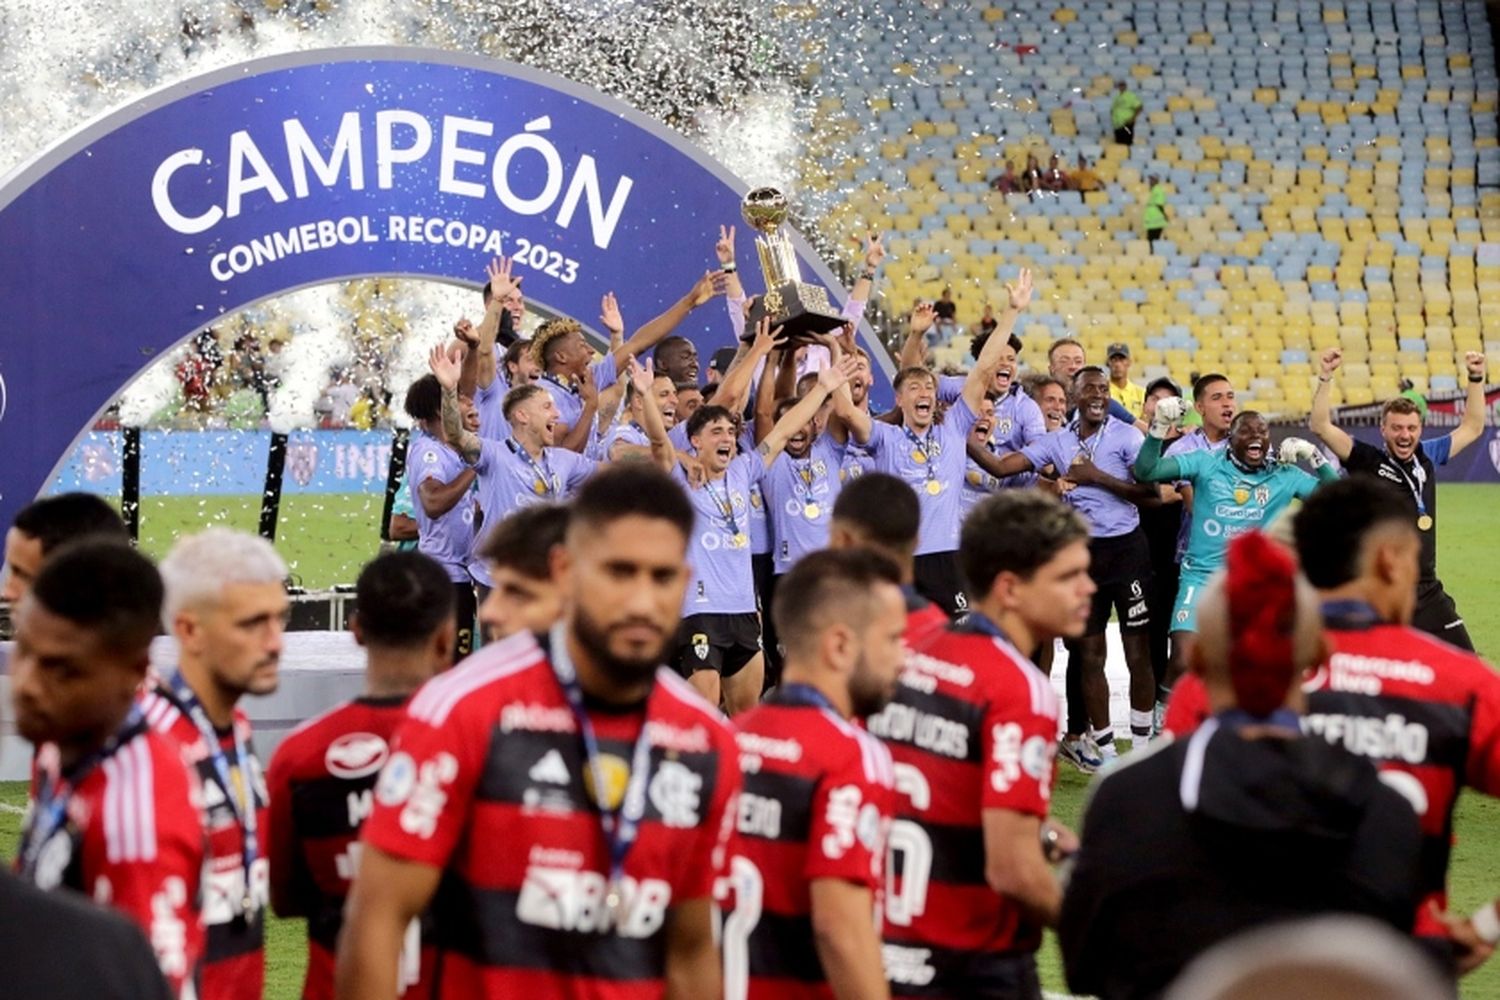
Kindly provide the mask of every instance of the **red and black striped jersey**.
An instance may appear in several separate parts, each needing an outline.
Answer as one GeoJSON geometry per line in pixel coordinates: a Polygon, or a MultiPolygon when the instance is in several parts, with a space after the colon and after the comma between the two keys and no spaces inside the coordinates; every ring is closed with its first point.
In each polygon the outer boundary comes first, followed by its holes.
{"type": "Polygon", "coordinates": [[[907,624],[905,639],[908,648],[914,648],[933,633],[949,624],[950,619],[940,607],[919,594],[912,588],[904,587],[903,592],[906,600],[907,624]]]}
{"type": "MultiPolygon", "coordinates": [[[[197,997],[205,942],[201,917],[202,883],[207,852],[196,778],[183,763],[176,746],[138,721],[135,734],[126,736],[116,750],[84,776],[68,801],[64,821],[39,845],[31,878],[38,887],[49,891],[62,885],[126,915],[141,928],[175,997],[197,997]]],[[[33,772],[33,797],[44,775],[53,787],[57,786],[59,763],[56,745],[44,744],[37,752],[33,772]]],[[[28,816],[28,833],[39,818],[35,805],[28,816]]]]}
{"type": "Polygon", "coordinates": [[[403,860],[439,867],[445,872],[431,909],[439,957],[435,990],[441,998],[522,997],[531,1000],[588,996],[611,1000],[659,997],[664,989],[667,919],[672,906],[711,897],[730,831],[729,804],[738,792],[739,768],[732,734],[723,719],[676,675],[662,668],[645,705],[622,711],[590,702],[585,706],[599,745],[603,801],[615,809],[629,787],[631,754],[644,725],[649,744],[647,780],[638,838],[624,860],[619,907],[608,906],[610,862],[592,775],[572,709],[544,651],[528,632],[494,643],[424,686],[410,702],[375,791],[375,808],[363,831],[363,843],[403,860]]]}
{"type": "MultiPolygon", "coordinates": [[[[303,1000],[330,1000],[334,995],[334,969],[337,940],[343,921],[343,908],[358,861],[360,830],[373,809],[375,781],[389,756],[389,744],[404,713],[407,695],[382,698],[360,697],[307,722],[288,734],[278,747],[267,770],[270,801],[267,845],[270,863],[271,897],[280,917],[301,916],[307,918],[308,960],[303,1000]]],[[[402,995],[409,1000],[425,1000],[433,964],[433,948],[421,945],[420,927],[409,935],[410,951],[402,955],[402,995]]]]}
{"type": "Polygon", "coordinates": [[[840,879],[870,888],[874,904],[879,904],[886,837],[894,806],[893,765],[885,745],[822,704],[796,698],[798,685],[772,692],[766,702],[735,720],[744,785],[738,801],[727,877],[721,881],[719,901],[724,913],[722,940],[726,1000],[832,998],[814,943],[810,891],[814,879],[840,879]]]}
{"type": "Polygon", "coordinates": [[[228,768],[231,788],[223,787],[204,736],[164,682],[159,682],[141,696],[140,703],[151,728],[176,743],[186,764],[195,769],[200,783],[209,850],[202,913],[208,932],[201,995],[202,1000],[261,1000],[264,989],[264,914],[269,902],[268,864],[264,845],[269,797],[261,766],[254,752],[250,722],[242,710],[236,708],[232,728],[215,734],[228,768]],[[255,803],[259,849],[248,878],[248,893],[254,905],[246,913],[247,877],[244,856],[244,830],[235,804],[245,801],[242,792],[247,784],[255,803]],[[236,741],[245,745],[247,760],[240,761],[236,741]]]}
{"type": "Polygon", "coordinates": [[[909,653],[894,702],[868,722],[869,731],[886,741],[895,763],[896,817],[891,830],[885,908],[885,964],[894,994],[969,996],[969,976],[984,977],[987,959],[998,960],[1038,948],[1042,928],[1028,919],[1018,905],[992,891],[986,880],[982,816],[985,809],[1005,809],[1039,817],[1047,816],[1053,779],[1059,702],[1049,680],[985,618],[973,613],[966,621],[940,629],[909,653]]]}
{"type": "MultiPolygon", "coordinates": [[[[1430,902],[1446,910],[1446,876],[1453,837],[1452,820],[1459,793],[1465,786],[1492,796],[1500,795],[1500,676],[1481,659],[1412,628],[1379,622],[1368,607],[1338,603],[1324,606],[1331,657],[1303,682],[1307,702],[1302,729],[1377,763],[1384,780],[1406,796],[1418,814],[1423,835],[1422,878],[1428,894],[1417,911],[1416,934],[1427,936],[1448,936],[1432,915],[1430,902]]],[[[1179,738],[1193,730],[1209,713],[1207,694],[1200,677],[1184,676],[1174,688],[1165,727],[1179,738]]]]}

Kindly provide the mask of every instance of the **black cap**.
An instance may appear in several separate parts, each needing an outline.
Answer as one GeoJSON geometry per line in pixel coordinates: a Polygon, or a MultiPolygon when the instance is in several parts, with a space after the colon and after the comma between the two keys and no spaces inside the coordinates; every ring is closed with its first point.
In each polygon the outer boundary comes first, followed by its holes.
{"type": "Polygon", "coordinates": [[[1120,355],[1128,359],[1132,356],[1128,345],[1122,342],[1117,342],[1109,345],[1106,356],[1108,360],[1120,355]]]}
{"type": "Polygon", "coordinates": [[[1157,390],[1161,388],[1166,388],[1170,390],[1173,396],[1182,397],[1182,389],[1169,377],[1163,376],[1153,380],[1146,386],[1145,395],[1149,397],[1157,390]]]}
{"type": "Polygon", "coordinates": [[[725,347],[715,351],[710,362],[710,368],[718,373],[721,377],[726,374],[737,353],[736,347],[725,347]]]}

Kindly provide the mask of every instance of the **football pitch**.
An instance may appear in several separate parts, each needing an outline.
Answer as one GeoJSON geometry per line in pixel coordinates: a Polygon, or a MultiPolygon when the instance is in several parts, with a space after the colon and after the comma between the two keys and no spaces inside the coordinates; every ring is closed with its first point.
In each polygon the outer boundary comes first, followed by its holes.
{"type": "MultiPolygon", "coordinates": [[[[1500,501],[1500,488],[1476,485],[1440,486],[1439,567],[1449,592],[1456,598],[1480,651],[1493,660],[1500,652],[1500,600],[1493,594],[1500,558],[1500,537],[1493,529],[1492,505],[1500,501]]],[[[381,497],[370,495],[289,497],[284,498],[277,543],[293,572],[309,590],[353,581],[361,564],[377,551],[381,497]]],[[[1500,894],[1500,801],[1466,793],[1459,806],[1450,878],[1453,910],[1466,913],[1500,894]]],[[[258,522],[258,497],[148,498],[142,502],[142,547],[159,558],[177,534],[217,523],[253,532],[258,522]]],[[[305,964],[305,938],[302,920],[268,920],[266,1000],[292,1000],[299,996],[305,964]]],[[[22,783],[0,783],[0,856],[14,857],[26,792],[22,783]]],[[[1076,828],[1084,802],[1087,779],[1063,765],[1053,799],[1053,815],[1076,828]]],[[[1461,995],[1467,1000],[1500,1000],[1500,961],[1499,957],[1462,982],[1461,995]]],[[[1066,992],[1054,938],[1049,934],[1040,959],[1044,987],[1051,991],[1066,992]]],[[[1172,900],[1162,899],[1162,910],[1170,909],[1172,900]]]]}

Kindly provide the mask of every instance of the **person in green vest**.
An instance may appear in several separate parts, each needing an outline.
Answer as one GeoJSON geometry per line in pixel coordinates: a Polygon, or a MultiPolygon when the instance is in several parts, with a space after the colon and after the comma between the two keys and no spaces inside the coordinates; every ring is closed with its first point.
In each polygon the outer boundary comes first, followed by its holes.
{"type": "Polygon", "coordinates": [[[1148,241],[1154,249],[1154,243],[1161,237],[1168,220],[1166,209],[1166,191],[1158,176],[1152,174],[1148,179],[1150,189],[1143,215],[1144,226],[1148,241]]]}
{"type": "Polygon", "coordinates": [[[1133,144],[1135,123],[1144,105],[1140,97],[1129,89],[1127,82],[1121,80],[1117,86],[1117,93],[1112,102],[1111,109],[1111,118],[1114,131],[1115,142],[1129,147],[1133,144]]]}

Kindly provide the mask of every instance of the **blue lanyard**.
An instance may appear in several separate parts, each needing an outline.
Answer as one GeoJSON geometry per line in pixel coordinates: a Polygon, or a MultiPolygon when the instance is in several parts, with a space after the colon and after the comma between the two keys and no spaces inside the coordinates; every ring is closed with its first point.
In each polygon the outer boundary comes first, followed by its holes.
{"type": "Polygon", "coordinates": [[[645,813],[651,751],[649,718],[644,718],[631,755],[630,771],[625,791],[618,809],[612,809],[605,800],[607,783],[596,733],[584,705],[584,698],[575,667],[567,651],[565,625],[560,623],[551,630],[549,639],[550,659],[554,673],[572,711],[593,780],[594,796],[610,855],[610,883],[608,905],[618,910],[625,858],[638,838],[640,825],[645,813]]]}
{"type": "Polygon", "coordinates": [[[1412,460],[1413,467],[1417,470],[1418,474],[1414,475],[1408,471],[1403,463],[1388,452],[1390,464],[1394,465],[1403,478],[1415,501],[1419,515],[1426,515],[1425,503],[1422,493],[1425,486],[1426,476],[1415,453],[1412,460]]]}
{"type": "Polygon", "coordinates": [[[102,746],[71,767],[71,775],[59,774],[55,783],[43,775],[31,819],[23,831],[19,852],[21,877],[34,882],[36,863],[43,847],[66,822],[68,807],[78,787],[101,765],[144,729],[143,713],[137,704],[132,705],[123,723],[102,746]]]}
{"type": "Polygon", "coordinates": [[[785,705],[814,707],[832,712],[836,715],[840,714],[827,696],[813,686],[803,683],[785,683],[778,688],[774,696],[774,702],[785,705]]]}
{"type": "Polygon", "coordinates": [[[730,491],[728,489],[728,478],[726,474],[723,500],[714,492],[711,481],[705,481],[704,488],[713,500],[723,516],[727,528],[731,534],[736,535],[740,534],[736,516],[733,510],[730,491]]]}
{"type": "Polygon", "coordinates": [[[513,453],[523,458],[536,478],[543,486],[542,496],[549,498],[561,492],[560,485],[550,467],[544,447],[542,454],[542,464],[538,464],[525,449],[511,438],[505,442],[513,453]]]}
{"type": "Polygon", "coordinates": [[[167,681],[172,699],[191,719],[208,751],[208,757],[227,800],[239,820],[242,832],[242,857],[244,876],[243,911],[248,912],[254,909],[252,882],[253,867],[258,856],[257,815],[249,752],[238,725],[231,723],[237,763],[240,772],[244,794],[242,799],[237,800],[229,766],[216,730],[197,696],[186,682],[179,670],[172,673],[167,681]]]}
{"type": "Polygon", "coordinates": [[[926,480],[931,481],[936,479],[935,463],[940,446],[936,448],[933,447],[933,431],[930,427],[923,438],[919,438],[907,427],[903,424],[902,429],[917,450],[921,452],[925,460],[926,480]]]}
{"type": "Polygon", "coordinates": [[[579,396],[581,392],[573,385],[563,381],[549,373],[543,373],[542,378],[557,386],[561,389],[575,396],[579,396]]]}

